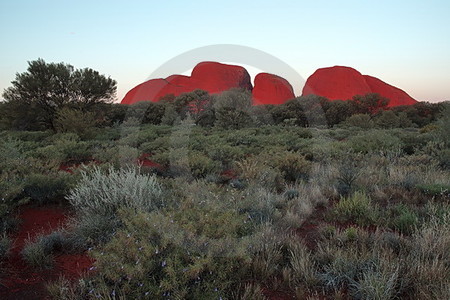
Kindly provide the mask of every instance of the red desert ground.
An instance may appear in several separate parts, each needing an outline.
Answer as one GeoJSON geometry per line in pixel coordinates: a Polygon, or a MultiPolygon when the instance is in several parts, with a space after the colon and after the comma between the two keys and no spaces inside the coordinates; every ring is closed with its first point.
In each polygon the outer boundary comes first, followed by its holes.
{"type": "MultiPolygon", "coordinates": [[[[233,88],[242,88],[251,91],[254,105],[265,104],[282,104],[296,96],[291,85],[286,79],[276,75],[267,73],[259,73],[254,80],[254,86],[252,85],[250,75],[244,67],[214,62],[201,62],[194,67],[191,76],[177,75],[172,75],[164,79],[152,79],[140,84],[129,91],[122,100],[121,104],[131,104],[141,101],[158,101],[162,97],[169,94],[176,96],[198,89],[204,90],[210,93],[218,93],[233,88]]],[[[306,81],[302,95],[308,95],[313,94],[325,97],[330,100],[347,100],[356,95],[364,95],[370,93],[376,93],[390,100],[388,107],[413,104],[418,102],[402,90],[386,83],[379,79],[368,75],[363,75],[353,68],[340,66],[317,69],[306,81]]]]}

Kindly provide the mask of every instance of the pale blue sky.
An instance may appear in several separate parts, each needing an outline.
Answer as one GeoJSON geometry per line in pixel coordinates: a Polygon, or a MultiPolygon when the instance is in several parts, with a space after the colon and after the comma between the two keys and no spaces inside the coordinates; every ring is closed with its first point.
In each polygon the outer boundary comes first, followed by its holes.
{"type": "Polygon", "coordinates": [[[9,86],[16,73],[26,71],[28,61],[42,58],[49,62],[67,62],[78,68],[90,67],[117,80],[119,100],[134,86],[146,80],[153,71],[165,62],[182,53],[198,47],[216,44],[234,44],[252,47],[270,53],[290,65],[305,79],[318,68],[336,65],[351,66],[362,73],[375,76],[406,91],[417,100],[426,101],[450,100],[450,1],[293,1],[282,0],[272,1],[150,1],[114,1],[92,0],[88,1],[50,0],[0,0],[0,91],[9,86]]]}

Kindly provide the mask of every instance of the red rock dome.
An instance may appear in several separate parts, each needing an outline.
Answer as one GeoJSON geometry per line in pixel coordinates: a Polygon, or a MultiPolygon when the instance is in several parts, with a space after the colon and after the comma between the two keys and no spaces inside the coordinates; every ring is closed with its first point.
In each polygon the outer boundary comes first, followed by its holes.
{"type": "Polygon", "coordinates": [[[370,93],[377,93],[384,97],[390,99],[389,107],[401,105],[409,105],[417,102],[404,91],[388,84],[374,77],[364,75],[352,68],[340,66],[319,69],[308,78],[304,87],[302,95],[306,95],[313,94],[325,97],[331,100],[348,100],[357,95],[364,95],[370,93]]]}
{"type": "Polygon", "coordinates": [[[155,102],[165,95],[170,94],[177,96],[183,93],[189,92],[200,89],[213,93],[217,93],[234,88],[242,88],[252,90],[252,86],[249,75],[246,69],[240,66],[230,65],[214,62],[202,62],[195,66],[191,76],[176,75],[172,75],[164,79],[151,79],[135,87],[127,93],[121,102],[123,104],[132,104],[141,101],[151,101],[155,102]]]}
{"type": "Polygon", "coordinates": [[[373,93],[377,93],[391,100],[390,101],[387,107],[391,107],[403,105],[411,105],[416,103],[417,101],[411,97],[404,91],[398,88],[388,84],[377,78],[368,75],[364,75],[366,81],[370,88],[373,93]]]}
{"type": "Polygon", "coordinates": [[[302,95],[306,95],[313,94],[325,97],[331,100],[345,100],[350,99],[355,95],[364,95],[372,91],[366,82],[362,74],[353,68],[338,66],[334,67],[317,69],[307,80],[303,89],[302,95]]]}
{"type": "Polygon", "coordinates": [[[282,104],[291,99],[295,98],[295,94],[291,85],[287,80],[279,76],[267,73],[259,73],[254,80],[254,87],[252,92],[253,98],[253,103],[257,105],[262,104],[282,104]]]}
{"type": "Polygon", "coordinates": [[[242,88],[252,90],[252,86],[250,76],[246,69],[243,67],[235,65],[229,65],[216,62],[201,62],[195,66],[192,72],[191,79],[195,80],[195,84],[198,84],[198,89],[202,89],[207,91],[210,93],[219,93],[234,88],[242,88]]]}

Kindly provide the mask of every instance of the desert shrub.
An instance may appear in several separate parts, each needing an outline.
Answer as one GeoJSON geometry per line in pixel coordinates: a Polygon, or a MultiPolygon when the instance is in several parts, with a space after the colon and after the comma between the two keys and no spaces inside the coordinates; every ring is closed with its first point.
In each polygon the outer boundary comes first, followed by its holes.
{"type": "Polygon", "coordinates": [[[109,241],[115,231],[122,225],[119,219],[114,215],[106,216],[95,214],[79,214],[78,216],[70,221],[70,232],[67,237],[67,241],[76,252],[77,249],[84,250],[91,246],[99,244],[103,244],[109,241]]]}
{"type": "Polygon", "coordinates": [[[307,179],[311,170],[312,164],[311,162],[306,160],[305,157],[297,153],[291,152],[283,152],[279,156],[275,158],[275,165],[280,171],[286,181],[291,183],[298,180],[307,179]]]}
{"type": "Polygon", "coordinates": [[[398,291],[397,287],[398,283],[398,279],[400,275],[398,268],[393,270],[369,271],[362,274],[361,278],[350,285],[350,289],[355,298],[360,299],[371,299],[375,300],[380,299],[396,299],[397,297],[398,291]]]}
{"type": "Polygon", "coordinates": [[[139,153],[140,153],[138,149],[130,146],[124,145],[107,144],[101,146],[94,150],[93,155],[93,159],[100,162],[104,163],[108,163],[112,165],[117,168],[125,167],[131,165],[136,165],[139,157],[139,153]]]}
{"type": "Polygon", "coordinates": [[[277,195],[260,187],[254,186],[249,189],[248,195],[243,197],[239,204],[239,208],[240,212],[247,215],[248,220],[255,224],[259,224],[270,223],[274,222],[276,215],[277,211],[275,206],[278,199],[277,195]]]}
{"type": "Polygon", "coordinates": [[[2,234],[0,237],[0,263],[8,256],[12,243],[11,239],[5,234],[2,234]]]}
{"type": "Polygon", "coordinates": [[[24,181],[23,191],[24,195],[32,200],[42,203],[59,199],[62,199],[71,187],[74,181],[74,177],[64,172],[53,172],[48,174],[43,174],[33,173],[28,176],[24,181]]]}
{"type": "Polygon", "coordinates": [[[399,205],[395,206],[392,210],[392,214],[390,223],[390,227],[404,234],[411,234],[415,230],[419,223],[419,219],[416,212],[404,205],[399,205]]]}
{"type": "Polygon", "coordinates": [[[446,184],[442,184],[437,183],[433,184],[420,184],[416,185],[416,188],[425,194],[433,196],[440,196],[449,197],[450,195],[450,185],[446,184]]]}
{"type": "Polygon", "coordinates": [[[25,261],[34,268],[45,269],[51,268],[53,265],[53,258],[52,253],[48,252],[44,244],[36,241],[28,240],[25,245],[21,253],[22,256],[25,261]]]}
{"type": "Polygon", "coordinates": [[[94,129],[96,125],[96,117],[94,112],[68,108],[67,107],[61,109],[57,111],[54,121],[53,121],[56,132],[71,132],[76,134],[80,137],[84,139],[92,138],[95,134],[94,129]]]}
{"type": "Polygon", "coordinates": [[[22,197],[24,185],[23,179],[20,175],[16,174],[12,171],[4,171],[0,173],[0,196],[1,200],[0,205],[0,217],[3,218],[13,209],[13,207],[17,205],[22,197]]]}
{"type": "Polygon", "coordinates": [[[372,234],[356,228],[352,227],[344,231],[337,231],[325,240],[319,241],[317,250],[315,254],[315,258],[320,285],[330,292],[344,289],[348,291],[349,295],[357,299],[385,299],[374,296],[383,291],[392,296],[398,295],[399,290],[399,286],[396,274],[399,274],[398,270],[398,266],[401,261],[398,256],[395,259],[389,249],[385,249],[380,242],[380,236],[378,232],[372,234]],[[384,279],[393,277],[393,285],[389,287],[386,283],[390,281],[384,279]],[[368,282],[372,281],[373,286],[368,282]]]}
{"type": "Polygon", "coordinates": [[[342,196],[347,196],[355,189],[356,181],[361,174],[361,170],[357,162],[362,158],[356,156],[352,156],[347,153],[347,157],[340,162],[337,169],[338,173],[337,174],[337,182],[336,186],[338,193],[342,196]]]}
{"type": "Polygon", "coordinates": [[[351,149],[356,152],[367,153],[371,152],[375,152],[383,150],[394,150],[402,146],[401,140],[398,138],[386,132],[378,130],[374,130],[365,132],[349,138],[348,143],[351,149]]]}
{"type": "Polygon", "coordinates": [[[210,149],[208,150],[208,154],[210,158],[216,161],[220,161],[224,167],[231,166],[231,162],[237,161],[244,158],[244,154],[242,150],[238,147],[234,147],[229,145],[220,145],[215,144],[217,145],[212,145],[210,149]]]}
{"type": "Polygon", "coordinates": [[[303,285],[311,287],[316,285],[319,283],[317,271],[317,267],[311,253],[304,244],[300,243],[296,243],[292,246],[291,246],[289,251],[290,257],[290,265],[292,270],[293,280],[293,285],[303,285]]]}
{"type": "Polygon", "coordinates": [[[55,160],[60,162],[69,161],[81,162],[89,159],[92,153],[89,143],[85,141],[81,141],[79,136],[73,133],[63,133],[59,134],[56,134],[45,141],[49,144],[43,147],[37,148],[34,154],[37,158],[45,160],[55,160]]]}
{"type": "MultiPolygon", "coordinates": [[[[122,212],[121,216],[125,225],[123,229],[117,232],[111,241],[94,253],[99,274],[93,278],[97,287],[102,285],[109,295],[114,290],[116,294],[124,294],[132,298],[141,298],[145,296],[153,298],[175,297],[196,299],[201,298],[225,297],[235,291],[234,288],[246,274],[246,260],[239,256],[222,256],[202,251],[194,245],[202,245],[172,226],[176,223],[188,232],[196,232],[200,234],[199,230],[206,234],[218,234],[223,238],[230,233],[234,234],[232,229],[221,231],[226,225],[217,220],[210,227],[204,223],[197,225],[194,216],[201,217],[194,211],[188,209],[187,214],[180,213],[173,217],[174,224],[169,219],[157,213],[146,213],[122,212]],[[222,225],[210,232],[218,223],[222,225]],[[178,219],[181,216],[184,220],[178,219]]],[[[102,289],[97,288],[95,292],[102,289]]]]}
{"type": "Polygon", "coordinates": [[[439,125],[438,127],[436,124],[430,123],[432,124],[427,124],[427,125],[421,128],[420,127],[419,133],[423,134],[428,133],[435,131],[439,129],[439,125]]]}
{"type": "Polygon", "coordinates": [[[139,149],[145,153],[154,153],[160,151],[166,151],[170,146],[170,141],[169,137],[159,137],[152,140],[150,140],[146,142],[144,142],[140,145],[139,149]]]}
{"type": "Polygon", "coordinates": [[[341,222],[353,222],[361,226],[373,225],[377,223],[378,214],[377,210],[378,210],[377,206],[373,204],[371,200],[365,193],[361,192],[354,192],[351,196],[347,197],[341,197],[340,201],[333,208],[332,214],[335,219],[341,222]]]}
{"type": "Polygon", "coordinates": [[[383,111],[375,117],[375,123],[377,127],[387,129],[392,128],[396,128],[400,126],[400,118],[391,110],[386,110],[384,111],[383,111]]]}
{"type": "Polygon", "coordinates": [[[58,253],[72,251],[81,250],[81,248],[76,248],[77,244],[76,246],[62,231],[55,231],[47,235],[40,235],[34,238],[27,241],[21,253],[21,254],[25,261],[34,267],[42,269],[52,267],[54,255],[58,253]]]}
{"type": "Polygon", "coordinates": [[[322,285],[328,290],[336,291],[348,286],[357,278],[363,274],[372,267],[372,261],[367,257],[361,256],[357,251],[355,254],[354,249],[348,249],[347,252],[340,252],[334,253],[330,263],[324,265],[322,272],[318,276],[322,285]]]}
{"type": "Polygon", "coordinates": [[[154,176],[148,176],[140,174],[138,169],[131,167],[124,169],[115,170],[111,168],[105,173],[99,167],[94,167],[92,172],[83,171],[81,174],[82,177],[78,185],[72,189],[66,198],[78,210],[84,213],[92,213],[106,216],[115,214],[120,207],[127,207],[139,210],[149,211],[164,206],[162,197],[163,193],[162,188],[154,176]]]}
{"type": "Polygon", "coordinates": [[[0,141],[0,195],[1,199],[0,206],[0,215],[3,219],[14,207],[27,201],[24,191],[26,180],[30,173],[37,172],[43,173],[54,167],[51,163],[43,162],[33,158],[30,158],[25,151],[25,146],[23,141],[7,138],[0,141]]]}
{"type": "Polygon", "coordinates": [[[246,91],[230,90],[217,95],[213,103],[215,111],[215,117],[216,119],[214,125],[220,128],[231,129],[238,129],[250,126],[254,123],[253,122],[251,115],[252,102],[250,93],[246,91]]]}
{"type": "Polygon", "coordinates": [[[65,250],[67,247],[67,240],[65,236],[62,232],[63,231],[55,231],[47,235],[40,236],[37,240],[37,242],[41,244],[43,248],[45,253],[53,253],[65,250]]]}
{"type": "Polygon", "coordinates": [[[248,180],[253,180],[257,178],[262,171],[264,169],[268,167],[264,160],[258,158],[258,157],[253,156],[237,162],[235,164],[235,168],[243,179],[248,180]]]}
{"type": "Polygon", "coordinates": [[[300,196],[300,194],[298,190],[294,189],[289,189],[285,191],[283,195],[287,200],[291,200],[296,198],[300,196]]]}
{"type": "Polygon", "coordinates": [[[191,173],[194,178],[203,178],[207,176],[209,174],[213,174],[218,172],[219,170],[219,166],[215,161],[199,152],[191,152],[189,156],[189,163],[190,171],[191,173]]]}
{"type": "Polygon", "coordinates": [[[97,133],[95,137],[95,141],[97,142],[101,142],[116,141],[120,139],[121,135],[120,129],[118,125],[111,127],[99,128],[97,129],[97,133]]]}
{"type": "Polygon", "coordinates": [[[374,123],[371,119],[371,116],[367,114],[355,114],[345,120],[344,125],[350,127],[357,127],[365,129],[369,129],[374,127],[374,123]]]}
{"type": "Polygon", "coordinates": [[[442,150],[438,153],[437,158],[436,158],[441,168],[445,169],[446,170],[450,170],[450,149],[447,148],[442,150]]]}
{"type": "Polygon", "coordinates": [[[419,248],[422,255],[428,258],[438,258],[448,262],[450,258],[450,254],[447,250],[450,245],[450,211],[447,205],[447,211],[440,216],[435,212],[428,221],[423,224],[413,235],[413,240],[419,248]]]}
{"type": "Polygon", "coordinates": [[[251,263],[252,272],[254,277],[262,281],[266,281],[275,276],[279,271],[284,259],[283,250],[281,245],[274,243],[265,244],[255,253],[251,263]]]}
{"type": "Polygon", "coordinates": [[[357,299],[394,299],[398,298],[417,299],[445,299],[449,296],[448,285],[450,279],[448,269],[449,254],[447,250],[450,242],[449,235],[449,213],[439,214],[435,210],[431,210],[432,217],[408,237],[392,232],[379,232],[370,233],[360,229],[352,228],[341,231],[335,231],[318,241],[317,249],[314,253],[314,259],[320,282],[320,286],[325,288],[330,292],[343,289],[347,290],[350,296],[357,299]]]}
{"type": "Polygon", "coordinates": [[[415,251],[411,251],[406,258],[406,266],[403,277],[410,289],[409,294],[418,299],[447,299],[450,295],[450,291],[448,287],[450,283],[450,272],[448,263],[450,258],[448,249],[450,246],[450,213],[447,212],[443,217],[433,217],[411,236],[415,251]]]}
{"type": "Polygon", "coordinates": [[[263,291],[260,285],[258,284],[246,284],[243,289],[243,290],[240,295],[236,298],[244,300],[266,300],[267,298],[268,297],[264,296],[263,291]]]}
{"type": "Polygon", "coordinates": [[[67,278],[61,275],[57,280],[50,282],[46,284],[46,289],[51,299],[77,300],[83,299],[83,295],[85,287],[85,282],[82,280],[78,281],[78,284],[67,278]]]}

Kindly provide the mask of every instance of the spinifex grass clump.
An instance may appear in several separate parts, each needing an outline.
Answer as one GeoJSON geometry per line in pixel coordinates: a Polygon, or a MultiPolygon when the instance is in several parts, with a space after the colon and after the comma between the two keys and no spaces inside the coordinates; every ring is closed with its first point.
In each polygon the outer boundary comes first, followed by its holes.
{"type": "Polygon", "coordinates": [[[10,238],[9,238],[4,234],[2,235],[0,235],[0,264],[2,260],[6,258],[9,253],[10,249],[12,243],[10,238]]]}
{"type": "Polygon", "coordinates": [[[371,199],[363,192],[355,192],[354,194],[348,197],[342,197],[340,201],[337,203],[332,212],[333,217],[340,222],[351,222],[361,226],[375,225],[377,221],[378,215],[378,209],[376,205],[372,203],[371,199]]]}

